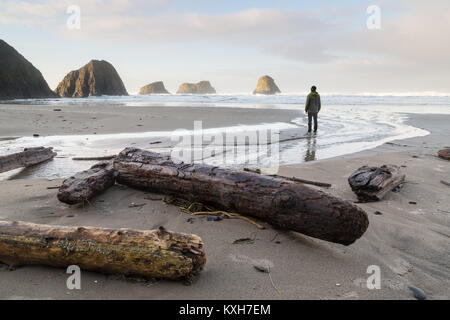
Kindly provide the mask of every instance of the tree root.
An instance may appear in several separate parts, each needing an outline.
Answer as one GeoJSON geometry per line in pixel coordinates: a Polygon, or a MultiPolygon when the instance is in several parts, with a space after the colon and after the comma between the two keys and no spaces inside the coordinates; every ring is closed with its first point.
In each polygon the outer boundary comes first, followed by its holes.
{"type": "Polygon", "coordinates": [[[188,214],[195,215],[222,215],[228,218],[233,219],[240,219],[249,223],[262,230],[266,228],[265,227],[251,219],[236,213],[229,212],[221,210],[216,210],[216,209],[199,202],[190,202],[186,200],[175,197],[170,196],[165,198],[164,201],[165,203],[174,205],[180,208],[184,212],[188,214]]]}

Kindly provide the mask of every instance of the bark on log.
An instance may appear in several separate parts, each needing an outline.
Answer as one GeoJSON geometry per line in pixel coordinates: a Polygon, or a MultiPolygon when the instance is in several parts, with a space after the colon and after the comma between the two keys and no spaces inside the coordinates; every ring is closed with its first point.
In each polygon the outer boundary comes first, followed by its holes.
{"type": "Polygon", "coordinates": [[[170,157],[134,148],[128,148],[121,152],[114,162],[118,182],[129,186],[173,195],[189,200],[213,205],[222,209],[257,218],[267,222],[278,228],[302,233],[317,238],[346,245],[350,245],[364,234],[369,224],[367,214],[359,208],[351,203],[337,198],[299,183],[242,171],[228,170],[201,164],[174,163],[170,157]]]}
{"type": "Polygon", "coordinates": [[[76,227],[41,225],[23,222],[12,222],[0,221],[0,261],[12,267],[23,265],[43,265],[66,268],[70,265],[77,265],[83,270],[114,274],[135,275],[147,278],[161,278],[177,280],[184,279],[190,280],[200,272],[206,261],[203,242],[198,236],[170,232],[162,228],[158,230],[144,231],[128,229],[109,229],[89,227],[76,227]]]}
{"type": "Polygon", "coordinates": [[[63,182],[59,189],[57,196],[60,201],[69,204],[81,203],[92,198],[93,197],[102,193],[111,186],[115,184],[115,174],[111,160],[108,162],[101,162],[93,166],[88,170],[80,172],[65,180],[63,182]]]}
{"type": "Polygon", "coordinates": [[[57,154],[53,152],[53,148],[37,147],[32,148],[25,148],[23,152],[21,152],[4,156],[0,156],[0,173],[23,167],[28,167],[54,158],[57,154]]]}
{"type": "Polygon", "coordinates": [[[358,197],[360,202],[368,202],[379,201],[388,193],[405,181],[405,175],[401,173],[400,168],[394,165],[384,165],[380,167],[372,167],[364,166],[355,171],[348,179],[348,181],[352,189],[358,197]]]}
{"type": "Polygon", "coordinates": [[[445,160],[450,160],[450,148],[446,149],[444,149],[439,151],[438,154],[439,157],[445,160]]]}

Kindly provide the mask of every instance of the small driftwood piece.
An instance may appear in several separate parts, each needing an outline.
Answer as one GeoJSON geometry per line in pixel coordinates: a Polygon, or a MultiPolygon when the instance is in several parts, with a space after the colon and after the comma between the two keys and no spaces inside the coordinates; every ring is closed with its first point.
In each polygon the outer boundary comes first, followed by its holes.
{"type": "MultiPolygon", "coordinates": [[[[277,175],[270,175],[268,176],[273,177],[288,180],[305,184],[318,186],[321,187],[330,188],[332,185],[328,183],[314,181],[293,177],[288,177],[277,175]]],[[[244,168],[244,171],[249,172],[260,174],[262,174],[261,170],[259,169],[244,168]]]]}
{"type": "Polygon", "coordinates": [[[382,200],[385,195],[394,189],[405,181],[405,175],[401,173],[400,168],[394,165],[384,165],[380,167],[375,167],[363,166],[350,175],[348,181],[353,191],[357,196],[360,202],[373,202],[382,200]]]}
{"type": "Polygon", "coordinates": [[[305,184],[313,185],[321,187],[330,188],[332,185],[328,183],[314,181],[302,179],[294,177],[287,177],[276,175],[269,175],[272,177],[284,179],[288,180],[305,184]]]}
{"type": "Polygon", "coordinates": [[[22,222],[12,222],[0,221],[0,261],[12,267],[24,265],[43,265],[66,268],[71,265],[77,265],[83,270],[112,274],[135,275],[147,278],[162,278],[176,280],[191,280],[201,271],[206,261],[203,242],[199,236],[170,232],[162,228],[158,230],[144,231],[128,229],[109,229],[89,227],[75,227],[44,225],[22,222]]]}
{"type": "Polygon", "coordinates": [[[358,207],[347,201],[339,199],[323,192],[295,182],[242,171],[224,169],[202,164],[188,164],[174,161],[168,156],[135,148],[125,148],[114,161],[114,168],[117,173],[117,182],[131,187],[168,194],[194,202],[210,204],[222,211],[239,213],[240,215],[253,217],[267,222],[280,229],[296,231],[317,238],[346,245],[350,245],[364,234],[369,224],[367,214],[358,207]]]}
{"type": "Polygon", "coordinates": [[[450,160],[450,148],[446,148],[446,149],[441,150],[438,152],[438,156],[443,159],[446,160],[450,160]]]}
{"type": "Polygon", "coordinates": [[[100,161],[111,160],[115,158],[117,156],[115,155],[110,155],[110,156],[92,157],[76,157],[72,158],[72,160],[77,161],[100,161]]]}
{"type": "Polygon", "coordinates": [[[53,159],[57,155],[51,147],[46,148],[44,147],[36,147],[32,148],[25,148],[23,152],[2,156],[0,156],[0,173],[23,167],[27,167],[31,166],[53,159]]]}
{"type": "Polygon", "coordinates": [[[115,173],[113,167],[112,162],[100,162],[89,169],[78,173],[71,177],[63,181],[63,182],[59,189],[57,196],[60,201],[69,204],[73,204],[82,203],[92,198],[93,197],[102,193],[110,187],[115,184],[115,173]]]}
{"type": "Polygon", "coordinates": [[[441,183],[445,185],[450,186],[450,182],[444,181],[446,180],[441,180],[441,183]]]}

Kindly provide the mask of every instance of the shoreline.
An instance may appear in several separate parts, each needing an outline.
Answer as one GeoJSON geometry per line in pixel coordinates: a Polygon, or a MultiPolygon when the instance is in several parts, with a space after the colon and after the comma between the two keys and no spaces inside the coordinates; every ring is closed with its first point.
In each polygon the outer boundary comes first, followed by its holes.
{"type": "MultiPolygon", "coordinates": [[[[202,129],[223,129],[241,126],[244,130],[246,126],[260,127],[281,125],[280,141],[289,141],[293,137],[302,138],[306,132],[304,115],[301,110],[294,109],[248,108],[240,108],[238,113],[235,108],[225,107],[125,107],[96,105],[90,106],[24,105],[0,104],[0,142],[26,138],[26,146],[33,144],[33,134],[39,138],[52,137],[63,139],[67,137],[75,141],[77,136],[81,139],[88,139],[98,140],[103,137],[112,141],[123,137],[150,138],[159,133],[163,135],[178,129],[192,131],[195,121],[202,121],[202,129]]],[[[409,113],[405,114],[409,119],[401,123],[416,129],[421,125],[415,125],[409,120],[419,117],[420,122],[428,116],[435,117],[445,117],[450,120],[450,115],[430,115],[409,113]]],[[[364,149],[363,151],[347,150],[334,150],[339,156],[347,156],[375,148],[371,146],[359,146],[355,143],[354,149],[364,149]]],[[[396,136],[380,137],[376,140],[371,141],[368,135],[366,144],[379,145],[384,142],[399,140],[397,136],[405,133],[397,133],[393,132],[396,136]]],[[[423,135],[427,132],[422,130],[405,134],[423,135]]],[[[323,138],[319,128],[319,140],[323,138]]],[[[324,158],[330,159],[330,151],[324,158]]],[[[2,144],[6,147],[13,145],[2,144]]],[[[327,134],[326,127],[323,133],[327,134]]],[[[38,138],[35,143],[40,143],[38,138]]]]}

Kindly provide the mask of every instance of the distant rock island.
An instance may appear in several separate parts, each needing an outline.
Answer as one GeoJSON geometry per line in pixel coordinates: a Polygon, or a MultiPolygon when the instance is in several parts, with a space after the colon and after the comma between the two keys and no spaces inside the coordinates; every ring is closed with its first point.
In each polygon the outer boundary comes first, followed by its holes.
{"type": "Polygon", "coordinates": [[[169,93],[166,89],[163,82],[161,81],[157,81],[159,82],[154,82],[147,85],[141,88],[139,92],[140,95],[157,94],[169,94],[169,93]]]}
{"type": "Polygon", "coordinates": [[[253,94],[257,94],[272,95],[279,93],[281,93],[280,89],[278,87],[275,83],[274,79],[271,77],[266,75],[260,78],[259,78],[256,89],[253,92],[253,94]]]}
{"type": "Polygon", "coordinates": [[[72,71],[61,81],[55,91],[61,97],[69,97],[80,98],[94,96],[108,95],[115,96],[128,95],[124,85],[113,65],[106,61],[102,60],[91,60],[90,62],[78,70],[72,71]]]}
{"type": "Polygon", "coordinates": [[[0,99],[18,99],[41,98],[45,98],[56,97],[56,95],[49,87],[39,70],[37,69],[26,59],[18,52],[4,41],[0,39],[0,99]]]}
{"type": "Polygon", "coordinates": [[[181,84],[177,92],[177,94],[215,94],[216,90],[212,87],[209,81],[200,81],[202,82],[194,83],[185,83],[181,84]]]}

